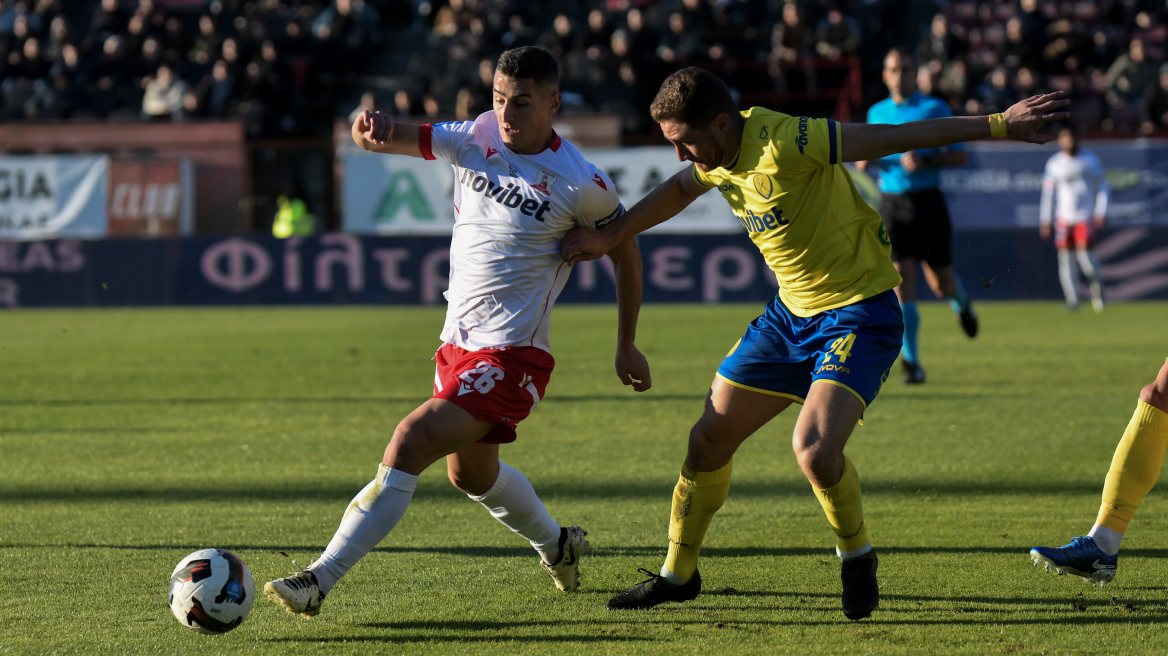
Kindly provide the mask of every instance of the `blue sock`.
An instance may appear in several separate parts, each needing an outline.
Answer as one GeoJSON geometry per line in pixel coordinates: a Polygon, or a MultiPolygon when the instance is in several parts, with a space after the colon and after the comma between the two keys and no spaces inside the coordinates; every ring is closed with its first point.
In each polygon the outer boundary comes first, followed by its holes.
{"type": "Polygon", "coordinates": [[[901,353],[904,360],[914,365],[918,365],[918,335],[920,320],[916,301],[901,304],[904,323],[904,333],[901,353]]]}
{"type": "Polygon", "coordinates": [[[953,278],[955,282],[955,291],[949,302],[950,306],[954,312],[960,314],[968,308],[969,300],[966,291],[960,277],[953,273],[953,278]]]}

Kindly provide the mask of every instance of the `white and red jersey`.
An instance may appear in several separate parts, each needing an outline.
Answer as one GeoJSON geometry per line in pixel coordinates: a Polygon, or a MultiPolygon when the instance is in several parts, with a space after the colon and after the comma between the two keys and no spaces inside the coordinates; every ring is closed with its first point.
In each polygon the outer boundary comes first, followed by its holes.
{"type": "Polygon", "coordinates": [[[420,130],[420,149],[425,159],[439,159],[453,165],[455,175],[454,204],[456,215],[451,246],[447,313],[441,340],[468,350],[514,346],[532,346],[550,352],[550,310],[566,284],[571,267],[560,259],[559,246],[563,234],[577,226],[600,228],[624,213],[611,179],[582,157],[573,145],[557,136],[549,148],[533,156],[514,153],[502,142],[495,113],[488,112],[471,121],[423,125],[420,130]]]}
{"type": "Polygon", "coordinates": [[[1089,151],[1081,150],[1073,156],[1061,151],[1050,158],[1045,167],[1042,198],[1040,208],[1040,220],[1043,225],[1049,225],[1053,216],[1060,224],[1071,225],[1084,222],[1094,216],[1105,216],[1108,203],[1108,189],[1103,168],[1097,156],[1089,151]]]}

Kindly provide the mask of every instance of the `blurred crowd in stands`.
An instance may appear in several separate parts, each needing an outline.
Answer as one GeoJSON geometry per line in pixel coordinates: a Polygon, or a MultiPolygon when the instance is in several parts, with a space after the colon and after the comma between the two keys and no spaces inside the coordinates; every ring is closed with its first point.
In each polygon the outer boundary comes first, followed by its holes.
{"type": "Polygon", "coordinates": [[[1018,99],[1049,90],[1067,90],[1074,100],[1074,121],[1093,133],[1135,134],[1168,130],[1168,4],[1162,0],[959,0],[948,2],[900,0],[337,0],[0,0],[0,118],[137,120],[240,119],[251,138],[327,133],[332,116],[350,109],[363,89],[362,105],[407,115],[471,117],[490,108],[494,60],[502,50],[522,45],[543,45],[559,57],[566,111],[611,113],[620,116],[624,134],[646,134],[653,128],[646,109],[662,78],[680,66],[699,65],[719,72],[746,103],[859,121],[865,106],[887,95],[879,80],[883,55],[891,45],[907,46],[917,54],[919,89],[945,99],[957,115],[1000,111],[1018,99]],[[852,87],[852,113],[840,117],[839,95],[852,87]]]}
{"type": "Polygon", "coordinates": [[[386,11],[412,12],[409,1],[339,0],[328,2],[273,0],[216,0],[212,2],[151,0],[1,0],[0,5],[0,119],[189,120],[199,118],[231,118],[243,120],[249,137],[296,135],[328,129],[336,109],[329,101],[330,94],[355,83],[363,59],[382,45],[386,11]]]}

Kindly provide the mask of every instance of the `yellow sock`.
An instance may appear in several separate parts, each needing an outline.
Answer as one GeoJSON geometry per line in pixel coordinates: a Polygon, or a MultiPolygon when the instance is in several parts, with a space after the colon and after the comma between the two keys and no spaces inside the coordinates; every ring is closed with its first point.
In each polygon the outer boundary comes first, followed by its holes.
{"type": "Polygon", "coordinates": [[[863,518],[860,483],[857,471],[845,454],[843,475],[836,485],[826,489],[819,489],[813,483],[812,487],[823,509],[837,536],[837,547],[840,552],[852,552],[870,544],[863,518]]]}
{"type": "Polygon", "coordinates": [[[715,513],[723,504],[728,494],[732,463],[728,463],[722,468],[712,472],[695,472],[684,466],[674,491],[669,534],[670,543],[665,563],[666,568],[682,579],[688,581],[696,570],[701,545],[711,520],[715,513]]]}
{"type": "Polygon", "coordinates": [[[1100,509],[1096,523],[1123,534],[1135,511],[1157,481],[1168,447],[1168,414],[1139,399],[1136,410],[1116,450],[1106,480],[1100,509]]]}

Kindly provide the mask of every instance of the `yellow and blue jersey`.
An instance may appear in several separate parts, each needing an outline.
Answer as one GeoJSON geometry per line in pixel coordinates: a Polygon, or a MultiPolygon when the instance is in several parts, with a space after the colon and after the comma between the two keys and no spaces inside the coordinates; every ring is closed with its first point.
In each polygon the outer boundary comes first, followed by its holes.
{"type": "Polygon", "coordinates": [[[871,298],[902,282],[890,259],[890,243],[878,213],[863,200],[841,161],[842,139],[840,127],[835,121],[792,116],[757,107],[741,112],[746,121],[740,148],[732,164],[705,172],[692,166],[694,179],[705,188],[717,186],[775,274],[780,285],[779,298],[794,316],[806,317],[871,298]]]}

